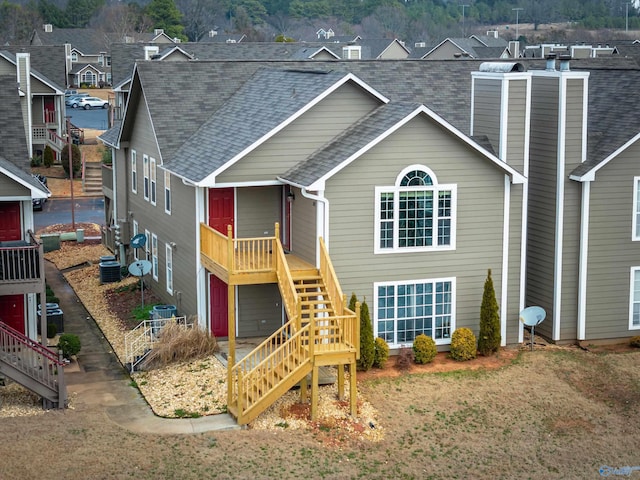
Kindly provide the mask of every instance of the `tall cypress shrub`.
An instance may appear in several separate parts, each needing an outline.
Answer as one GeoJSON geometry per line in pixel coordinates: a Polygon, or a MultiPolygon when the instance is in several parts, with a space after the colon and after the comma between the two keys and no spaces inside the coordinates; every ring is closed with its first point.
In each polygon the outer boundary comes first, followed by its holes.
{"type": "Polygon", "coordinates": [[[501,342],[499,310],[491,274],[491,269],[489,269],[487,279],[485,280],[483,297],[481,306],[480,319],[480,329],[478,337],[478,351],[483,355],[490,355],[498,350],[501,342]]]}
{"type": "Polygon", "coordinates": [[[372,367],[375,357],[375,344],[373,334],[373,328],[367,303],[363,300],[360,310],[360,358],[358,361],[358,369],[366,371],[372,367]]]}

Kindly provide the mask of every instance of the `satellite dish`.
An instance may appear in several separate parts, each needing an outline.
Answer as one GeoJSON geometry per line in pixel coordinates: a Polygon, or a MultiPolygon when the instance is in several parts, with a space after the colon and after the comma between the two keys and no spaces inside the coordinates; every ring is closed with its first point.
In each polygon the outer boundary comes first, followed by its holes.
{"type": "Polygon", "coordinates": [[[534,332],[535,326],[539,325],[544,320],[546,316],[546,312],[542,307],[536,306],[524,308],[520,313],[520,321],[525,325],[531,327],[531,351],[533,349],[535,334],[534,332]]]}
{"type": "Polygon", "coordinates": [[[131,275],[136,276],[142,276],[146,275],[151,272],[152,265],[150,261],[144,260],[135,261],[128,266],[128,270],[131,275]]]}
{"type": "Polygon", "coordinates": [[[144,234],[137,234],[131,239],[130,243],[132,247],[137,248],[142,248],[145,246],[146,242],[146,235],[144,234]]]}
{"type": "MultiPolygon", "coordinates": [[[[144,288],[143,277],[151,271],[152,266],[151,262],[145,260],[133,261],[128,267],[128,270],[131,275],[140,277],[141,289],[141,306],[144,307],[144,288]]],[[[135,238],[140,236],[136,235],[132,240],[132,244],[135,238]]],[[[144,242],[141,244],[144,245],[144,242]]]]}

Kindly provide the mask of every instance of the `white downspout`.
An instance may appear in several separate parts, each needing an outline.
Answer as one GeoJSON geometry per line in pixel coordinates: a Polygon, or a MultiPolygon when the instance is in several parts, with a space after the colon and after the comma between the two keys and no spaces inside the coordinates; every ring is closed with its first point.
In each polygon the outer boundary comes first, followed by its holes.
{"type": "MultiPolygon", "coordinates": [[[[196,210],[196,226],[195,231],[196,249],[196,267],[197,311],[198,323],[200,327],[207,331],[209,330],[207,323],[207,272],[201,263],[200,254],[200,223],[204,223],[205,219],[205,189],[203,188],[194,186],[194,191],[196,210]]],[[[185,185],[192,186],[194,185],[182,181],[185,185]]]]}
{"type": "Polygon", "coordinates": [[[586,313],[587,291],[588,246],[589,230],[590,192],[591,182],[582,182],[582,206],[580,232],[579,267],[578,296],[578,315],[577,336],[578,340],[586,340],[586,313]]]}
{"type": "MultiPolygon", "coordinates": [[[[305,188],[301,188],[301,192],[304,197],[321,203],[323,207],[317,210],[316,221],[316,230],[318,233],[317,237],[321,236],[323,239],[328,250],[329,248],[329,200],[324,195],[324,191],[322,190],[318,191],[318,194],[309,193],[305,188]]],[[[320,263],[320,254],[319,241],[316,239],[316,266],[319,267],[320,263]]]]}

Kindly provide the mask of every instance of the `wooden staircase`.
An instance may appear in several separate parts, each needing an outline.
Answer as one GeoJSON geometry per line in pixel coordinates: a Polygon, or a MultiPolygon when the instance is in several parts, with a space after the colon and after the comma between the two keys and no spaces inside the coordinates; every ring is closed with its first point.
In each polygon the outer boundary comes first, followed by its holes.
{"type": "Polygon", "coordinates": [[[67,396],[64,378],[64,363],[57,353],[37,343],[0,321],[0,376],[6,376],[43,398],[43,407],[48,408],[65,408],[67,404],[67,396]]]}
{"type": "Polygon", "coordinates": [[[84,193],[92,195],[102,195],[102,164],[99,162],[85,162],[84,168],[83,187],[84,193]]]}
{"type": "Polygon", "coordinates": [[[311,415],[313,419],[317,413],[318,387],[318,370],[320,366],[338,365],[338,381],[339,397],[343,396],[344,378],[344,365],[349,365],[351,374],[351,414],[356,415],[355,363],[359,354],[359,312],[354,312],[346,308],[346,297],[342,294],[323,242],[321,241],[321,268],[294,272],[290,270],[280,242],[276,237],[275,266],[279,286],[289,321],[234,366],[230,361],[228,411],[237,418],[239,424],[248,424],[291,388],[300,383],[302,397],[306,396],[308,374],[312,379],[312,398],[311,415]]]}

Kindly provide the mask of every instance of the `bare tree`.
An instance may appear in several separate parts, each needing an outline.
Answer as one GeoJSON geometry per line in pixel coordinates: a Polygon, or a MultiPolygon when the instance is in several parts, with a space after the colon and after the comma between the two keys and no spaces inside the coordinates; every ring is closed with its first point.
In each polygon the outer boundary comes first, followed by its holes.
{"type": "Polygon", "coordinates": [[[220,0],[176,0],[176,5],[182,14],[185,27],[185,33],[190,41],[198,41],[209,31],[216,27],[216,18],[220,13],[226,11],[222,5],[220,0]]]}
{"type": "Polygon", "coordinates": [[[129,5],[115,3],[104,7],[99,14],[94,17],[92,24],[93,28],[100,31],[104,39],[106,47],[113,42],[125,43],[129,41],[135,41],[138,34],[148,31],[152,25],[151,21],[138,9],[133,8],[129,5]]]}

